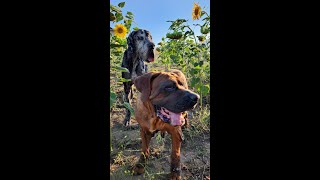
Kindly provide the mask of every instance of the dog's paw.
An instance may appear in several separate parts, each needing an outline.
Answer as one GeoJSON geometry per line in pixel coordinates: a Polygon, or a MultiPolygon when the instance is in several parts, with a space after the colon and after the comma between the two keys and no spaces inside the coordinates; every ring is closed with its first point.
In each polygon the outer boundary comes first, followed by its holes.
{"type": "Polygon", "coordinates": [[[181,172],[180,168],[173,168],[171,172],[171,178],[169,179],[174,180],[181,180],[182,179],[181,176],[181,172]]]}
{"type": "Polygon", "coordinates": [[[144,173],[145,172],[144,167],[141,163],[139,163],[135,165],[132,170],[133,170],[133,174],[136,175],[140,175],[144,173]]]}

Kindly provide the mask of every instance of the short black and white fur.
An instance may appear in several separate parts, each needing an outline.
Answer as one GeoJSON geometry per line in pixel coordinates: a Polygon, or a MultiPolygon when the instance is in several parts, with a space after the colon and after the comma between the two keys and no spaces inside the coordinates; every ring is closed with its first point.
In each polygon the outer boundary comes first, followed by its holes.
{"type": "MultiPolygon", "coordinates": [[[[129,71],[129,73],[125,72],[122,73],[122,77],[126,79],[131,79],[131,82],[124,82],[124,90],[125,94],[124,101],[130,103],[133,97],[132,87],[133,81],[136,77],[148,72],[147,66],[144,62],[154,62],[154,52],[153,52],[155,45],[152,40],[152,37],[149,31],[140,29],[139,30],[131,32],[127,39],[128,48],[125,52],[123,58],[122,65],[120,66],[127,68],[129,71]],[[130,93],[130,98],[128,97],[130,93]]],[[[126,126],[130,125],[130,119],[131,113],[127,108],[125,118],[123,123],[126,126]]]]}

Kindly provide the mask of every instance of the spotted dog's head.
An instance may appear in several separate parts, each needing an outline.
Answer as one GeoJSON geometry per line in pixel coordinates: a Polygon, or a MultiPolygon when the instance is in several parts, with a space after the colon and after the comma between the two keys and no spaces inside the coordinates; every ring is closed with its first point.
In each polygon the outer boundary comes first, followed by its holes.
{"type": "Polygon", "coordinates": [[[144,61],[149,62],[153,62],[154,60],[154,52],[153,52],[155,45],[152,40],[152,37],[149,31],[140,29],[139,30],[131,32],[127,39],[128,49],[129,54],[134,57],[136,57],[144,61]]]}

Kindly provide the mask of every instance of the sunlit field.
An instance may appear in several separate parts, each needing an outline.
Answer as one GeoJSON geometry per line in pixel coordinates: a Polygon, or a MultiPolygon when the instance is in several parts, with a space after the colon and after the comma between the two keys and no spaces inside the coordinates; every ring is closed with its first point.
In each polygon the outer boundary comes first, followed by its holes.
{"type": "MultiPolygon", "coordinates": [[[[168,19],[167,33],[163,35],[161,42],[157,43],[155,49],[155,61],[148,64],[148,71],[166,71],[172,69],[179,69],[185,74],[188,82],[189,88],[200,95],[200,99],[196,108],[188,112],[188,121],[191,127],[183,129],[184,139],[181,146],[181,157],[182,179],[210,179],[210,14],[199,3],[194,3],[192,9],[185,9],[191,13],[188,19],[168,19]],[[197,36],[194,30],[194,26],[199,26],[201,34],[197,36]],[[200,23],[195,24],[192,20],[201,20],[200,23]]],[[[139,127],[134,117],[133,107],[136,101],[137,91],[133,85],[134,97],[132,104],[124,103],[124,93],[123,82],[131,80],[121,78],[121,72],[129,70],[121,67],[122,58],[127,47],[127,42],[126,38],[130,32],[139,29],[138,25],[134,23],[135,17],[135,12],[125,11],[122,9],[127,3],[123,2],[118,4],[111,4],[110,13],[110,23],[115,24],[110,32],[110,95],[110,133],[111,137],[110,164],[110,173],[111,179],[167,179],[170,171],[171,138],[167,133],[163,139],[158,132],[151,141],[151,156],[145,168],[144,175],[134,176],[131,169],[139,159],[141,148],[141,141],[139,127]],[[132,112],[130,127],[125,127],[123,123],[126,107],[132,112]]]]}

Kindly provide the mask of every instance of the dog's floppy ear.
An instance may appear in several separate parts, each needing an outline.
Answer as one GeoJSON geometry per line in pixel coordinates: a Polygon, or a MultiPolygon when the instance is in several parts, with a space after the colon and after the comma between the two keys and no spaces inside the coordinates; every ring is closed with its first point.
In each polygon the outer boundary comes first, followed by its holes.
{"type": "Polygon", "coordinates": [[[138,31],[132,31],[127,38],[127,39],[128,48],[129,56],[133,56],[132,55],[135,51],[135,46],[134,41],[135,41],[134,37],[137,32],[138,31]]]}
{"type": "Polygon", "coordinates": [[[160,74],[161,73],[149,72],[134,79],[134,85],[135,85],[137,90],[142,93],[141,98],[141,100],[144,102],[148,100],[151,92],[151,88],[152,80],[160,74]]]}

